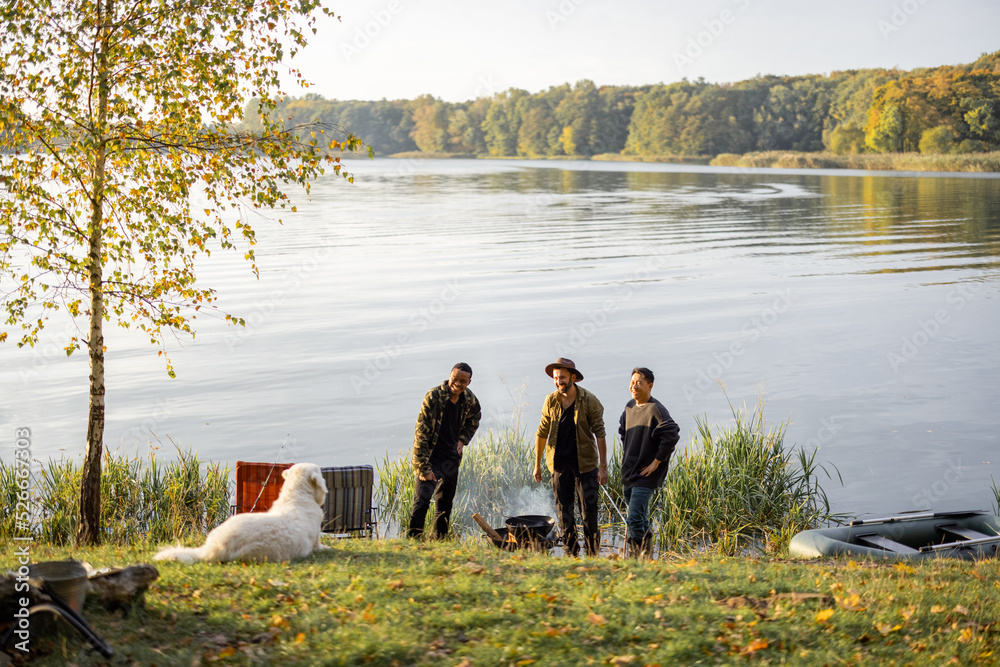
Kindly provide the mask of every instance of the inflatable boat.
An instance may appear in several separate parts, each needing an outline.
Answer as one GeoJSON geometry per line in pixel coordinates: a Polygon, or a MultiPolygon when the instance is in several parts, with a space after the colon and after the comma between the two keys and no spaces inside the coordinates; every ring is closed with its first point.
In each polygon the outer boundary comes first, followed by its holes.
{"type": "Polygon", "coordinates": [[[985,511],[962,511],[958,512],[926,512],[906,513],[880,518],[855,520],[844,526],[803,531],[792,537],[789,546],[789,554],[798,557],[847,556],[855,558],[894,559],[907,560],[937,558],[982,559],[997,557],[1000,544],[1000,518],[985,511]]]}

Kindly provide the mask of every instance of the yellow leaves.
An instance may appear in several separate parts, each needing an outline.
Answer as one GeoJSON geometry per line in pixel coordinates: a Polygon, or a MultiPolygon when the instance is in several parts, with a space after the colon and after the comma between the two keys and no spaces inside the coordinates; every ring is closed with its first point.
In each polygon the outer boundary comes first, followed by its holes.
{"type": "Polygon", "coordinates": [[[765,638],[755,638],[745,647],[741,653],[741,655],[747,655],[755,653],[755,652],[769,648],[769,641],[765,638]]]}
{"type": "Polygon", "coordinates": [[[586,616],[586,621],[594,625],[601,627],[607,624],[607,619],[602,615],[591,612],[586,616]]]}
{"type": "Polygon", "coordinates": [[[964,644],[967,644],[971,642],[974,636],[974,631],[971,627],[967,627],[962,629],[958,638],[957,637],[957,641],[964,644]]]}
{"type": "Polygon", "coordinates": [[[930,610],[932,614],[938,614],[942,613],[946,611],[946,608],[942,606],[938,605],[933,605],[930,610]]]}
{"type": "Polygon", "coordinates": [[[892,625],[888,623],[879,623],[875,622],[874,625],[875,629],[879,632],[882,637],[886,637],[891,633],[902,629],[903,625],[901,624],[892,625]]]}
{"type": "Polygon", "coordinates": [[[395,580],[387,582],[387,585],[390,590],[399,590],[404,587],[404,583],[400,578],[399,580],[395,580]]]}
{"type": "Polygon", "coordinates": [[[969,611],[965,606],[961,605],[956,605],[952,611],[963,615],[968,615],[969,611]]]}
{"type": "Polygon", "coordinates": [[[626,665],[634,663],[636,660],[636,656],[632,654],[616,656],[610,659],[608,664],[617,666],[622,665],[626,665]]]}
{"type": "Polygon", "coordinates": [[[815,622],[821,625],[826,624],[833,615],[835,609],[829,608],[818,612],[815,616],[815,622]]]}
{"type": "Polygon", "coordinates": [[[236,651],[233,647],[227,647],[220,651],[218,655],[219,659],[224,659],[229,658],[235,655],[236,651]]]}
{"type": "Polygon", "coordinates": [[[845,610],[858,612],[865,611],[867,607],[861,603],[860,597],[858,593],[852,591],[850,594],[844,597],[836,597],[835,599],[838,605],[845,610]]]}
{"type": "Polygon", "coordinates": [[[908,623],[911,618],[914,614],[917,609],[912,605],[904,609],[900,610],[899,614],[903,617],[904,623],[908,623]]]}
{"type": "Polygon", "coordinates": [[[911,565],[901,562],[894,565],[894,569],[901,574],[912,574],[916,571],[911,565]]]}
{"type": "Polygon", "coordinates": [[[306,640],[306,634],[302,632],[299,632],[296,636],[294,642],[296,644],[300,644],[305,642],[306,640]]]}

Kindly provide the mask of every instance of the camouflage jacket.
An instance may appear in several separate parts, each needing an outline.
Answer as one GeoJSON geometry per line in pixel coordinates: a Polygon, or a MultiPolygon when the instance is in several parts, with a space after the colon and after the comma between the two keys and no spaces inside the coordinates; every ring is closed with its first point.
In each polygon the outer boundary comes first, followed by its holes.
{"type": "MultiPolygon", "coordinates": [[[[450,400],[450,393],[447,380],[439,386],[432,389],[426,393],[416,422],[412,455],[412,464],[416,475],[431,473],[430,459],[438,440],[445,409],[445,402],[450,400]]],[[[459,440],[466,445],[470,442],[479,426],[481,415],[481,409],[478,399],[467,387],[460,396],[458,404],[459,412],[459,440]]]]}

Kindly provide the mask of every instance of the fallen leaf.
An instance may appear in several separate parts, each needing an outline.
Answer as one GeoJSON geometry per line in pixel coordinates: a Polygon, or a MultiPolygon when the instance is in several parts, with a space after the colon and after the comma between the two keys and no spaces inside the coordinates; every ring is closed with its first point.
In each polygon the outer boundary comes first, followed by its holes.
{"type": "Polygon", "coordinates": [[[815,617],[815,621],[820,624],[825,624],[831,617],[834,613],[834,609],[826,609],[817,613],[815,617]]]}
{"type": "Polygon", "coordinates": [[[961,605],[956,605],[953,610],[955,612],[964,615],[968,615],[968,610],[965,606],[961,605]]]}
{"type": "Polygon", "coordinates": [[[296,644],[300,644],[306,641],[306,634],[301,632],[296,635],[296,637],[294,641],[296,644]]]}
{"type": "Polygon", "coordinates": [[[893,626],[887,623],[876,623],[875,627],[883,637],[888,636],[889,634],[902,628],[902,625],[896,624],[898,625],[893,626]]]}
{"type": "Polygon", "coordinates": [[[942,606],[938,605],[933,605],[935,606],[932,606],[930,611],[935,614],[942,613],[946,611],[946,608],[942,606]]]}
{"type": "Polygon", "coordinates": [[[866,611],[866,606],[862,605],[859,594],[852,592],[849,596],[842,598],[837,598],[837,604],[844,609],[851,611],[866,611]]]}
{"type": "Polygon", "coordinates": [[[404,588],[404,582],[401,580],[388,581],[387,586],[392,590],[398,590],[404,588]]]}
{"type": "Polygon", "coordinates": [[[228,658],[234,656],[236,651],[233,647],[227,647],[221,651],[218,655],[219,658],[228,658]]]}
{"type": "Polygon", "coordinates": [[[465,563],[462,567],[470,574],[482,574],[485,570],[484,566],[474,562],[469,561],[465,563]]]}
{"type": "Polygon", "coordinates": [[[741,654],[749,654],[760,650],[767,649],[769,646],[768,640],[764,638],[756,638],[747,645],[741,654]]]}
{"type": "Polygon", "coordinates": [[[957,641],[967,644],[972,640],[973,636],[973,632],[972,628],[967,627],[962,630],[959,637],[957,641]]]}
{"type": "Polygon", "coordinates": [[[905,563],[898,563],[893,567],[901,573],[906,574],[911,574],[915,572],[915,569],[911,566],[905,563]]]}
{"type": "Polygon", "coordinates": [[[591,612],[587,615],[586,620],[592,624],[602,626],[607,623],[607,619],[602,615],[596,614],[591,612]]]}
{"type": "Polygon", "coordinates": [[[629,655],[625,655],[613,657],[610,659],[609,664],[614,665],[625,665],[633,663],[637,656],[630,654],[629,655]]]}

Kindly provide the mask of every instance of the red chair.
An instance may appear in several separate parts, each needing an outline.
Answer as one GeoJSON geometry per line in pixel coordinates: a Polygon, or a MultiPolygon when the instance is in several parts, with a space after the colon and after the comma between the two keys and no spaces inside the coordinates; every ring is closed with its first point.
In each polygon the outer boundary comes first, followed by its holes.
{"type": "Polygon", "coordinates": [[[233,507],[234,513],[255,512],[266,512],[277,499],[284,481],[281,473],[291,467],[293,463],[268,463],[236,461],[236,503],[233,507]]]}

